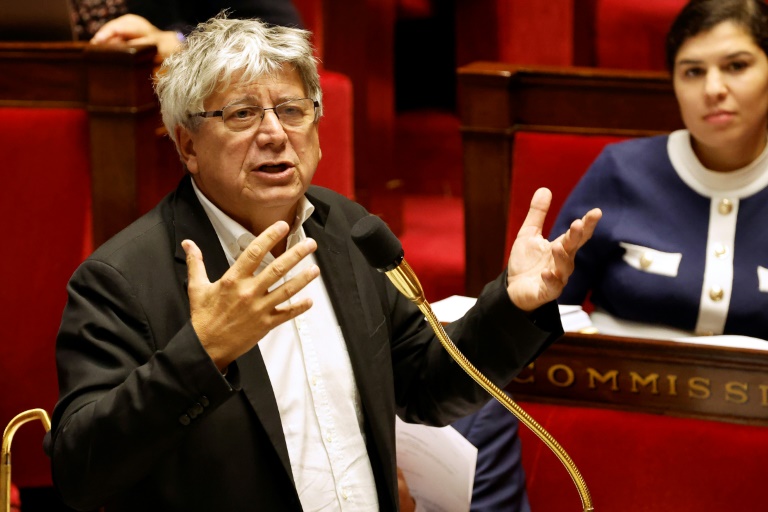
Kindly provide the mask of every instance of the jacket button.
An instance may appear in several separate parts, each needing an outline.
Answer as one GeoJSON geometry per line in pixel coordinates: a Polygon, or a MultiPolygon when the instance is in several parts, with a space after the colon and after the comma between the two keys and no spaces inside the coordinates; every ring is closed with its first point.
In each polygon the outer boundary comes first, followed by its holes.
{"type": "Polygon", "coordinates": [[[203,407],[202,405],[198,403],[188,409],[187,413],[193,420],[203,412],[203,407]]]}
{"type": "Polygon", "coordinates": [[[179,421],[182,425],[186,426],[190,425],[191,421],[191,418],[187,415],[185,414],[179,417],[179,421]]]}
{"type": "Polygon", "coordinates": [[[210,404],[209,400],[206,396],[202,396],[199,403],[204,407],[208,407],[210,404]]]}
{"type": "Polygon", "coordinates": [[[724,290],[717,286],[715,286],[710,289],[709,295],[711,300],[715,302],[717,302],[721,301],[724,297],[724,290]]]}

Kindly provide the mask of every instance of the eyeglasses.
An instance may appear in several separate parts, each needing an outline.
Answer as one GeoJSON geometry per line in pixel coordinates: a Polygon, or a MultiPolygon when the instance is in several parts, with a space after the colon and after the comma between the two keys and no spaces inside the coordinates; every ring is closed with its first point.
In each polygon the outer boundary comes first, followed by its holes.
{"type": "Polygon", "coordinates": [[[272,110],[283,126],[297,128],[307,126],[315,120],[315,111],[319,106],[319,102],[310,98],[305,98],[287,101],[270,108],[248,105],[230,105],[221,110],[193,113],[189,117],[201,117],[206,118],[221,117],[225,125],[232,131],[242,131],[258,125],[264,118],[267,110],[272,110]]]}

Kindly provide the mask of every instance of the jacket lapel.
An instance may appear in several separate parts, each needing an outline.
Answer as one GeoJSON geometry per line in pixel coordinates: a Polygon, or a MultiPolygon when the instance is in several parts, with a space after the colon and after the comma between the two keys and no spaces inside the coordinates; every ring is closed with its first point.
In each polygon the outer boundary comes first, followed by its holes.
{"type": "MultiPolygon", "coordinates": [[[[228,269],[229,264],[218,237],[195,193],[191,183],[191,179],[188,175],[182,181],[176,192],[173,205],[173,224],[175,232],[175,253],[177,278],[183,286],[185,300],[189,306],[186,290],[188,283],[186,257],[180,242],[186,239],[194,241],[202,251],[208,278],[212,282],[219,280],[228,269]]],[[[293,478],[288,452],[281,424],[279,412],[263,358],[258,345],[236,360],[243,393],[254,410],[292,482],[293,478]]]]}

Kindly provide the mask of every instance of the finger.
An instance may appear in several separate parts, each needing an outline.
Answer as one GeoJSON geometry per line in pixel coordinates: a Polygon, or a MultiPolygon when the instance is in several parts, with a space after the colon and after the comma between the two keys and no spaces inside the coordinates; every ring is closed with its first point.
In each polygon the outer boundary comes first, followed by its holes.
{"type": "Polygon", "coordinates": [[[202,253],[196,244],[190,240],[184,240],[181,245],[185,252],[186,256],[186,261],[188,272],[188,278],[189,286],[193,288],[207,284],[210,284],[204,263],[202,253]]]}
{"type": "Polygon", "coordinates": [[[518,233],[518,237],[525,232],[526,236],[541,235],[545,219],[551,203],[552,197],[551,191],[546,188],[539,188],[533,195],[528,213],[518,233]]]}
{"type": "Polygon", "coordinates": [[[589,211],[582,219],[584,224],[582,239],[581,244],[582,245],[592,237],[599,221],[602,217],[602,212],[598,207],[589,211]]]}
{"type": "Polygon", "coordinates": [[[302,303],[305,299],[291,303],[290,301],[298,292],[302,290],[319,275],[319,269],[316,265],[312,265],[291,279],[287,281],[268,294],[268,296],[273,305],[275,311],[279,311],[289,310],[298,304],[302,303]]]}
{"type": "Polygon", "coordinates": [[[574,221],[566,232],[556,240],[562,242],[566,251],[570,254],[574,253],[586,243],[593,235],[597,225],[603,214],[600,209],[595,208],[587,213],[582,219],[578,219],[574,221]]]}
{"type": "Polygon", "coordinates": [[[126,42],[133,46],[144,45],[157,45],[157,38],[152,36],[146,36],[140,37],[135,34],[122,34],[126,42]]]}
{"type": "Polygon", "coordinates": [[[316,250],[317,244],[313,239],[309,238],[293,247],[267,266],[264,272],[260,273],[257,279],[264,292],[281,279],[304,258],[316,250]]]}
{"type": "Polygon", "coordinates": [[[289,227],[287,223],[283,221],[278,221],[265,230],[251,242],[225,275],[228,274],[234,278],[239,278],[251,276],[258,268],[264,258],[276,245],[281,240],[289,233],[289,227]]]}
{"type": "Polygon", "coordinates": [[[548,269],[553,273],[552,277],[560,282],[562,287],[566,284],[569,276],[572,274],[575,266],[575,251],[568,251],[564,245],[558,241],[552,244],[551,249],[553,260],[553,268],[548,269]]]}
{"type": "Polygon", "coordinates": [[[273,324],[272,329],[278,325],[297,317],[307,311],[312,307],[313,303],[310,298],[305,298],[295,302],[282,304],[275,308],[272,316],[273,324]]]}
{"type": "Polygon", "coordinates": [[[115,36],[114,30],[109,22],[108,22],[97,31],[91,39],[89,43],[96,44],[102,44],[111,39],[115,36]]]}

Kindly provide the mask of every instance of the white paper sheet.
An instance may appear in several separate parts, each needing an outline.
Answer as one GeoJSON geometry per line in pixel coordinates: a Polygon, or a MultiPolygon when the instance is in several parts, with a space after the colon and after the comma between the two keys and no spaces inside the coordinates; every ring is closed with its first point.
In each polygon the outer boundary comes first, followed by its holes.
{"type": "MultiPolygon", "coordinates": [[[[454,295],[431,304],[432,309],[439,321],[447,323],[454,321],[462,317],[466,311],[472,307],[476,302],[476,298],[454,295]]],[[[592,327],[592,323],[588,314],[578,305],[560,305],[559,309],[564,330],[567,332],[579,332],[592,327]]]]}
{"type": "Polygon", "coordinates": [[[403,473],[412,495],[416,501],[418,512],[465,512],[469,511],[477,458],[477,449],[458,432],[450,426],[441,428],[405,423],[397,417],[396,424],[397,446],[397,463],[403,473]]]}

